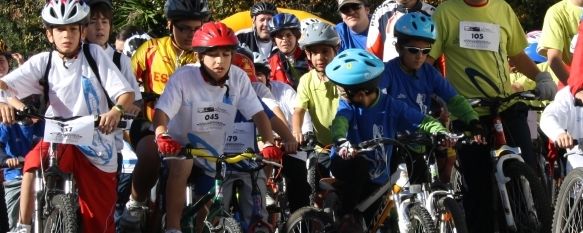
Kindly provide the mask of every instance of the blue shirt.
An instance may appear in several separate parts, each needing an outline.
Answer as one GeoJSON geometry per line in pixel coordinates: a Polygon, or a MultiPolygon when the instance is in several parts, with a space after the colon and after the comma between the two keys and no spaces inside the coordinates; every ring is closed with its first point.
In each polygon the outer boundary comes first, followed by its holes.
{"type": "Polygon", "coordinates": [[[436,95],[442,98],[446,103],[452,98],[458,94],[447,80],[442,77],[438,70],[429,64],[425,63],[412,75],[406,73],[401,69],[399,57],[397,57],[385,63],[385,72],[383,72],[379,85],[380,89],[386,89],[386,93],[390,95],[394,98],[404,102],[409,106],[420,110],[423,114],[428,114],[431,106],[431,99],[432,95],[436,95]]]}
{"type": "Polygon", "coordinates": [[[336,30],[339,35],[341,41],[340,46],[338,53],[339,53],[346,49],[353,48],[360,48],[366,50],[366,46],[368,31],[368,29],[360,33],[353,32],[343,21],[335,26],[336,30]]]}
{"type": "MultiPolygon", "coordinates": [[[[349,126],[347,136],[347,140],[354,144],[375,138],[394,138],[397,131],[415,131],[423,120],[425,115],[415,109],[411,108],[404,103],[394,99],[388,95],[380,92],[378,101],[371,107],[365,108],[350,104],[345,99],[341,98],[339,104],[336,117],[341,116],[347,118],[349,126]]],[[[365,157],[369,164],[369,175],[373,183],[382,184],[389,181],[389,165],[392,149],[392,145],[385,145],[378,148],[373,152],[367,152],[365,157]]],[[[332,158],[337,155],[335,153],[331,153],[332,158]]]]}
{"type": "MultiPolygon", "coordinates": [[[[21,124],[5,125],[7,124],[0,123],[0,143],[4,145],[3,152],[10,158],[15,158],[19,156],[25,157],[32,148],[33,146],[43,135],[44,124],[39,121],[39,123],[27,125],[21,124]]],[[[21,168],[11,168],[7,169],[4,169],[4,176],[6,181],[10,181],[21,177],[22,173],[21,168]]],[[[4,160],[0,161],[0,162],[4,162],[4,160]]]]}

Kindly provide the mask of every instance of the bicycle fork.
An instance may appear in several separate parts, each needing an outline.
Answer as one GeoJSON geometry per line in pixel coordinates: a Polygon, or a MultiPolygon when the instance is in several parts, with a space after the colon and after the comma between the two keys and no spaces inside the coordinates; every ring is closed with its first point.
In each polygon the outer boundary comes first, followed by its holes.
{"type": "MultiPolygon", "coordinates": [[[[504,145],[500,149],[493,152],[492,156],[495,160],[495,177],[499,192],[502,206],[503,209],[507,227],[508,227],[513,231],[517,231],[517,228],[512,211],[512,208],[509,201],[508,192],[506,185],[510,180],[510,178],[505,176],[503,169],[503,166],[506,161],[512,160],[516,160],[524,163],[523,159],[520,155],[520,149],[516,147],[511,147],[504,145]]],[[[527,207],[530,213],[536,213],[534,205],[534,202],[528,182],[521,181],[520,182],[524,197],[527,203],[527,207]]]]}

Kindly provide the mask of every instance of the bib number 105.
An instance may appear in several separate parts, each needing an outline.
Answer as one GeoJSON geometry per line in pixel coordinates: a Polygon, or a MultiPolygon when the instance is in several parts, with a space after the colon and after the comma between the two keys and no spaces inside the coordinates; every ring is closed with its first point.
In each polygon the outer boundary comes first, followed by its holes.
{"type": "Polygon", "coordinates": [[[472,38],[477,39],[484,39],[484,35],[481,33],[473,33],[471,34],[472,38]]]}

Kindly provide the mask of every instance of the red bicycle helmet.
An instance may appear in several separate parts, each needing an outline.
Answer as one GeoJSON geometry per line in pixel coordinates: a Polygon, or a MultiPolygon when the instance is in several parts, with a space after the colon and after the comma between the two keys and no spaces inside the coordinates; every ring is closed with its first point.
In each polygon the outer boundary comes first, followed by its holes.
{"type": "Polygon", "coordinates": [[[218,47],[230,47],[234,48],[239,44],[238,39],[232,30],[223,23],[219,22],[209,22],[204,24],[203,24],[201,28],[195,32],[192,42],[193,49],[200,53],[202,53],[211,48],[218,47]]]}

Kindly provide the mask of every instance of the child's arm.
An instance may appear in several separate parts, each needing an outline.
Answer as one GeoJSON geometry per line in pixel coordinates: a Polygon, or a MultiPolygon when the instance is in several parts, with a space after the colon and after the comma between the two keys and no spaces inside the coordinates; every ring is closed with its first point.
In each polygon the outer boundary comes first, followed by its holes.
{"type": "Polygon", "coordinates": [[[472,107],[466,98],[460,95],[457,95],[451,98],[447,102],[448,111],[454,116],[461,120],[465,123],[468,124],[473,120],[478,120],[479,118],[477,113],[472,107]]]}
{"type": "Polygon", "coordinates": [[[539,125],[541,129],[551,140],[556,141],[561,134],[565,133],[565,130],[575,132],[580,125],[571,125],[570,116],[575,116],[577,111],[581,111],[580,108],[574,106],[574,99],[572,94],[565,90],[567,87],[558,92],[554,100],[551,104],[546,107],[541,116],[540,124],[539,125]]]}
{"type": "Polygon", "coordinates": [[[304,116],[306,112],[306,110],[302,108],[295,108],[294,111],[292,118],[292,133],[298,143],[302,143],[303,141],[302,129],[301,128],[304,120],[304,116]]]}

